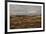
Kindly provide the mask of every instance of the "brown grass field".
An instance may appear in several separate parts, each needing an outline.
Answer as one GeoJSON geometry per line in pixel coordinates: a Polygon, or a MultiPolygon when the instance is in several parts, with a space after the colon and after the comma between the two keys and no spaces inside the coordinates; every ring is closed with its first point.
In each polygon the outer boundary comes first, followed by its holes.
{"type": "Polygon", "coordinates": [[[41,26],[41,16],[10,16],[10,29],[18,29],[29,28],[40,28],[41,26]]]}

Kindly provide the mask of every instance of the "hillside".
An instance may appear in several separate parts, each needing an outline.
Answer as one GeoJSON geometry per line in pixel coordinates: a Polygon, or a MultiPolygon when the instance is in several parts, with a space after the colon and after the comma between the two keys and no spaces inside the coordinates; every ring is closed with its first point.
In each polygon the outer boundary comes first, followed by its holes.
{"type": "Polygon", "coordinates": [[[20,15],[22,16],[17,16],[13,15],[15,16],[10,16],[10,29],[15,29],[26,28],[40,28],[41,26],[41,16],[28,16],[20,15]]]}

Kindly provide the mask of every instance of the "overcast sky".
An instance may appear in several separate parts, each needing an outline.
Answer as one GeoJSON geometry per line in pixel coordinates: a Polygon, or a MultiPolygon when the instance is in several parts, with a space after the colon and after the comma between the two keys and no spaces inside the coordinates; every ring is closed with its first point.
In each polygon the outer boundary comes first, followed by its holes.
{"type": "Polygon", "coordinates": [[[12,5],[11,3],[10,8],[10,15],[40,15],[41,13],[41,6],[37,6],[25,5],[12,5]]]}

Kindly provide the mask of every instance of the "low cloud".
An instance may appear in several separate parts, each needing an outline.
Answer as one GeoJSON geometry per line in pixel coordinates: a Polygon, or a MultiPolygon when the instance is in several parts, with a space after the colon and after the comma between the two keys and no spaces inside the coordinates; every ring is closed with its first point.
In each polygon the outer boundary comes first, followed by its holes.
{"type": "Polygon", "coordinates": [[[10,8],[10,15],[40,15],[41,13],[41,6],[37,6],[25,5],[12,5],[11,3],[10,8]]]}

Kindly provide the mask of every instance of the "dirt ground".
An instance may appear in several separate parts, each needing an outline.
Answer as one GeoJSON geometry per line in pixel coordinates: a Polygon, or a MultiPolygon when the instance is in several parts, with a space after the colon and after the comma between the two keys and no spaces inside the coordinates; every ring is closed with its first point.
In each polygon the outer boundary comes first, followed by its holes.
{"type": "Polygon", "coordinates": [[[40,28],[41,26],[41,16],[10,16],[10,29],[17,29],[28,28],[40,28]]]}

